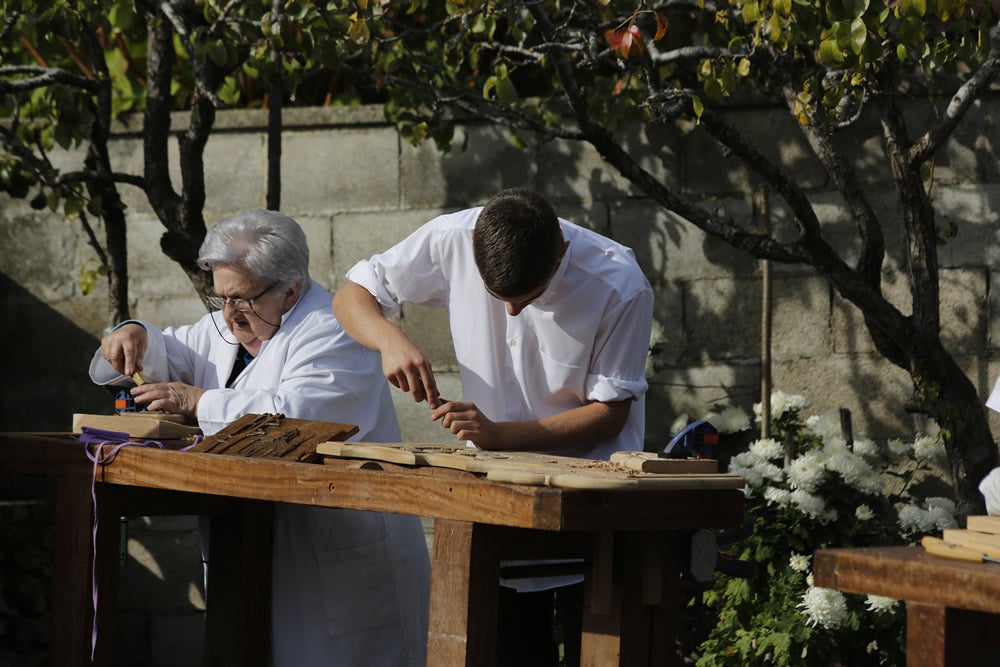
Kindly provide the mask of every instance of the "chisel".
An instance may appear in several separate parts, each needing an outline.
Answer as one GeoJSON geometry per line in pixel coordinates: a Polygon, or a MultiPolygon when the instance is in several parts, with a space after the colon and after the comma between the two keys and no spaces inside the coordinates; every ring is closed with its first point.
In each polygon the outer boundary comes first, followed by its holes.
{"type": "Polygon", "coordinates": [[[979,551],[972,548],[949,544],[942,539],[929,536],[922,537],[921,543],[927,553],[931,555],[947,558],[975,562],[989,562],[1000,563],[1000,558],[996,558],[986,555],[979,551]]]}

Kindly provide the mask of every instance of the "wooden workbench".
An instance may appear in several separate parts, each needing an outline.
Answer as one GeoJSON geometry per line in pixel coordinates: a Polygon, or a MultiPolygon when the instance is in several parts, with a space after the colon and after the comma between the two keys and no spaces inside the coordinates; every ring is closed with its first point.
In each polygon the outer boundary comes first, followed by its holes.
{"type": "Polygon", "coordinates": [[[915,667],[972,666],[994,664],[1000,648],[1000,564],[960,561],[927,555],[922,547],[888,547],[878,548],[822,549],[815,553],[813,573],[815,586],[854,593],[879,595],[907,601],[907,666],[915,667]]]}
{"type": "Polygon", "coordinates": [[[402,513],[434,518],[428,665],[492,665],[495,657],[497,581],[501,559],[566,556],[586,558],[583,660],[585,665],[662,665],[674,662],[675,617],[681,606],[678,571],[668,553],[669,532],[740,526],[743,519],[742,479],[719,475],[711,485],[680,479],[673,487],[620,490],[581,490],[496,482],[466,471],[336,459],[312,463],[125,446],[111,464],[100,468],[92,485],[93,465],[79,441],[61,434],[0,434],[0,469],[56,477],[58,485],[53,665],[91,665],[91,584],[92,486],[96,494],[98,514],[96,576],[99,592],[97,647],[93,664],[109,665],[112,659],[119,516],[206,514],[225,519],[212,523],[212,563],[228,559],[228,567],[210,570],[206,627],[206,664],[262,665],[266,663],[270,553],[269,508],[277,502],[402,513]]]}

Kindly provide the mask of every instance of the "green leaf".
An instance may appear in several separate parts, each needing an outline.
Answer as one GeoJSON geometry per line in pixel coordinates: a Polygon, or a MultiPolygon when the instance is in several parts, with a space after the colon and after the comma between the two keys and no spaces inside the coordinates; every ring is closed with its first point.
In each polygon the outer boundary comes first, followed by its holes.
{"type": "Polygon", "coordinates": [[[695,96],[691,98],[694,111],[696,117],[700,119],[704,111],[704,105],[702,101],[699,97],[695,96]]]}
{"type": "Polygon", "coordinates": [[[820,42],[819,57],[820,62],[829,67],[838,67],[844,64],[845,58],[844,54],[841,50],[835,38],[827,38],[820,42]]]}
{"type": "Polygon", "coordinates": [[[927,10],[927,4],[926,0],[899,0],[898,5],[898,9],[900,16],[905,17],[923,18],[927,10]]]}
{"type": "Polygon", "coordinates": [[[866,25],[862,19],[856,18],[851,24],[851,29],[850,33],[851,37],[850,41],[852,50],[855,55],[860,55],[864,47],[868,34],[866,25]]]}
{"type": "Polygon", "coordinates": [[[909,16],[900,23],[898,37],[899,41],[910,50],[922,50],[925,33],[923,21],[919,18],[909,16]]]}

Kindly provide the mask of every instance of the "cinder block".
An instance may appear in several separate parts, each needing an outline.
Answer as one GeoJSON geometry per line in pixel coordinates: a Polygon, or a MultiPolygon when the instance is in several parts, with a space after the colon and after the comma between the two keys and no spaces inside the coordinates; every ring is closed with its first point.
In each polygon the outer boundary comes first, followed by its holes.
{"type": "Polygon", "coordinates": [[[285,133],[283,140],[283,151],[286,157],[282,161],[282,210],[291,215],[306,213],[314,215],[342,211],[394,209],[399,206],[399,143],[395,129],[391,127],[377,127],[346,130],[308,131],[294,131],[285,133]]]}
{"type": "MultiPolygon", "coordinates": [[[[647,277],[654,286],[677,280],[689,280],[738,276],[745,277],[753,275],[757,264],[747,253],[737,250],[723,241],[710,236],[693,224],[649,200],[640,199],[627,201],[611,206],[611,232],[615,239],[632,248],[647,277]]],[[[705,206],[722,206],[719,202],[705,206]]]]}
{"type": "Polygon", "coordinates": [[[309,271],[312,278],[328,289],[334,284],[333,251],[333,229],[332,217],[328,215],[315,216],[303,214],[293,217],[303,229],[307,238],[310,254],[309,271]]]}
{"type": "Polygon", "coordinates": [[[131,297],[136,298],[162,297],[194,294],[192,283],[180,265],[166,256],[160,248],[160,239],[166,231],[159,219],[151,215],[135,215],[129,217],[127,234],[128,242],[128,265],[131,297]]]}
{"type": "MultiPolygon", "coordinates": [[[[830,321],[831,303],[831,290],[827,280],[819,277],[776,277],[772,282],[772,358],[776,360],[823,357],[832,353],[832,333],[830,321]]],[[[759,312],[763,313],[763,303],[759,312]]],[[[759,323],[756,330],[761,331],[759,323]]]]}
{"type": "MultiPolygon", "coordinates": [[[[643,196],[638,188],[604,160],[593,146],[587,143],[569,140],[553,140],[538,146],[537,164],[545,166],[538,171],[538,190],[555,202],[565,198],[589,202],[624,197],[643,196]]],[[[631,125],[617,129],[617,136],[645,170],[672,189],[677,188],[680,157],[684,152],[679,146],[677,134],[674,130],[660,126],[643,126],[631,125]]]]}
{"type": "Polygon", "coordinates": [[[687,343],[684,359],[686,364],[757,359],[760,355],[761,284],[759,280],[742,280],[707,279],[685,282],[685,339],[687,343]]]}
{"type": "Polygon", "coordinates": [[[387,249],[403,239],[419,227],[444,211],[438,209],[402,210],[366,213],[350,213],[338,214],[333,217],[333,258],[334,286],[338,287],[343,284],[345,274],[357,262],[387,249]]]}
{"type": "Polygon", "coordinates": [[[24,200],[11,199],[5,194],[0,192],[0,247],[4,248],[0,254],[0,272],[29,291],[42,301],[51,302],[69,298],[78,292],[74,279],[80,275],[76,260],[78,239],[80,234],[79,223],[66,220],[61,213],[56,215],[33,211],[24,200]]]}
{"type": "MultiPolygon", "coordinates": [[[[792,117],[777,107],[754,108],[728,109],[723,113],[727,123],[736,128],[774,164],[779,165],[786,174],[793,174],[796,185],[808,189],[824,187],[829,177],[813,154],[792,117]]],[[[694,129],[684,137],[679,153],[685,156],[683,189],[688,192],[727,196],[737,193],[752,193],[760,179],[748,169],[739,157],[728,153],[705,131],[694,129]]]]}
{"type": "Polygon", "coordinates": [[[518,148],[513,144],[509,131],[496,126],[470,123],[456,127],[451,151],[443,155],[432,141],[426,141],[415,147],[406,142],[401,142],[399,161],[401,185],[401,205],[406,208],[428,208],[438,206],[462,208],[483,204],[493,193],[508,187],[533,187],[538,165],[532,150],[518,148]]]}
{"type": "Polygon", "coordinates": [[[773,364],[773,388],[787,393],[804,395],[810,402],[809,414],[816,414],[845,407],[851,411],[854,431],[872,438],[879,438],[913,433],[912,420],[901,408],[912,395],[912,381],[908,373],[876,355],[857,354],[848,356],[836,355],[820,358],[778,361],[773,364]]]}
{"type": "Polygon", "coordinates": [[[954,224],[957,234],[938,247],[939,262],[942,268],[976,267],[986,266],[991,269],[1000,268],[1000,201],[1000,186],[993,184],[970,185],[938,186],[934,188],[934,202],[937,213],[936,221],[941,234],[947,224],[954,224]]]}
{"type": "MultiPolygon", "coordinates": [[[[243,133],[214,132],[206,144],[204,154],[205,176],[205,218],[226,216],[241,210],[266,207],[267,190],[267,142],[264,133],[247,134],[243,133]]],[[[286,163],[291,162],[291,166],[301,164],[302,160],[295,158],[290,160],[282,159],[282,208],[286,208],[284,196],[286,163]]],[[[179,189],[182,183],[179,179],[174,186],[179,189]]],[[[295,178],[294,172],[289,177],[295,178]]]]}

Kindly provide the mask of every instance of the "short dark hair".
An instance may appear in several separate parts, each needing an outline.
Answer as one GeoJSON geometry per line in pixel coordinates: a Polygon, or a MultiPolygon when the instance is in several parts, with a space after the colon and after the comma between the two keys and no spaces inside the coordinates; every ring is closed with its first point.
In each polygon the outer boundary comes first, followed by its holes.
{"type": "Polygon", "coordinates": [[[489,199],[478,216],[475,228],[473,247],[476,264],[487,288],[499,297],[515,297],[527,294],[538,287],[552,275],[562,244],[562,235],[557,215],[549,202],[539,193],[526,189],[514,188],[501,191],[489,199]]]}

